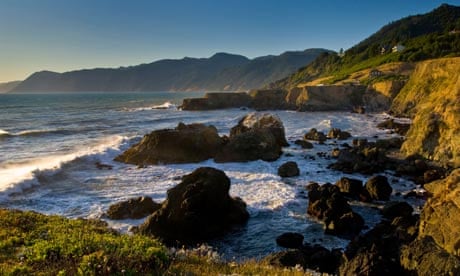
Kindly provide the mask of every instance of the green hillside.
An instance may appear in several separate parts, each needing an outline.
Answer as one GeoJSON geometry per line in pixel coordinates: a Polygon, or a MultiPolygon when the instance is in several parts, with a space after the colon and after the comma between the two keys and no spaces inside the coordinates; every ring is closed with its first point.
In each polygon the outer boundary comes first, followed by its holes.
{"type": "Polygon", "coordinates": [[[383,27],[377,32],[348,50],[342,54],[334,53],[322,53],[315,61],[288,77],[271,84],[270,88],[289,88],[294,87],[301,83],[307,82],[320,77],[332,76],[329,82],[333,83],[346,78],[352,73],[363,69],[375,67],[389,62],[404,61],[412,62],[435,58],[460,56],[460,7],[444,4],[427,14],[410,16],[391,23],[383,27]],[[402,47],[397,50],[392,48],[398,45],[402,47]]]}

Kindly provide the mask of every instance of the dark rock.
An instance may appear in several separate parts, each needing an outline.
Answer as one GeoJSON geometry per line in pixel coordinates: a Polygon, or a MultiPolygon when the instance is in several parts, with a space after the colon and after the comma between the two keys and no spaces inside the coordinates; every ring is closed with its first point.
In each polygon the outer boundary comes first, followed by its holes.
{"type": "Polygon", "coordinates": [[[402,202],[393,201],[386,203],[383,209],[382,210],[382,216],[386,218],[392,220],[397,217],[407,217],[411,216],[413,212],[413,208],[406,202],[402,202]]]}
{"type": "Polygon", "coordinates": [[[127,219],[137,219],[145,217],[151,214],[155,211],[159,209],[162,205],[155,202],[149,197],[137,197],[139,198],[128,199],[130,200],[120,202],[110,205],[109,209],[108,209],[106,214],[108,218],[116,220],[127,219]]]}
{"type": "Polygon", "coordinates": [[[116,161],[143,166],[147,164],[160,164],[181,163],[200,162],[214,157],[218,151],[223,147],[223,140],[218,136],[217,129],[213,126],[207,126],[200,124],[194,124],[186,125],[180,122],[175,129],[166,129],[154,131],[147,135],[137,144],[133,146],[120,155],[115,158],[116,161]]]}
{"type": "Polygon", "coordinates": [[[376,147],[380,148],[381,149],[389,150],[396,149],[400,149],[404,141],[403,138],[397,137],[392,137],[394,138],[384,139],[380,139],[376,141],[376,147]]]}
{"type": "Polygon", "coordinates": [[[365,114],[366,110],[363,106],[355,106],[353,109],[352,113],[365,114]]]}
{"type": "Polygon", "coordinates": [[[322,132],[318,132],[315,128],[312,128],[309,132],[304,135],[304,139],[307,140],[312,140],[317,141],[321,143],[323,143],[328,138],[322,132]]]}
{"type": "Polygon", "coordinates": [[[231,129],[229,140],[222,149],[215,157],[215,162],[240,162],[251,161],[261,159],[265,161],[273,161],[279,158],[282,153],[282,147],[288,145],[285,136],[284,127],[280,119],[275,115],[263,113],[250,113],[240,120],[237,126],[231,129]]]}
{"type": "Polygon", "coordinates": [[[230,108],[237,108],[246,107],[250,106],[252,99],[247,93],[242,92],[240,93],[232,92],[224,93],[220,92],[218,93],[206,93],[204,98],[190,98],[184,99],[182,105],[179,107],[183,110],[208,110],[230,108]]]}
{"type": "Polygon", "coordinates": [[[359,198],[361,193],[363,192],[363,183],[361,180],[348,178],[346,177],[342,177],[341,179],[337,181],[335,185],[340,188],[340,192],[341,192],[348,196],[352,198],[359,198]]]}
{"type": "Polygon", "coordinates": [[[432,237],[428,236],[424,236],[423,238],[415,240],[411,243],[402,247],[401,251],[400,260],[401,266],[413,275],[460,275],[460,258],[450,254],[436,244],[432,237]]]}
{"type": "Polygon", "coordinates": [[[389,119],[387,120],[382,122],[377,125],[378,128],[385,129],[391,129],[393,130],[400,135],[405,136],[410,127],[410,124],[398,123],[393,120],[395,119],[389,119]]]}
{"type": "Polygon", "coordinates": [[[330,218],[328,217],[325,221],[325,233],[351,239],[360,233],[364,226],[364,219],[358,214],[354,212],[349,212],[342,215],[338,218],[330,218]]]}
{"type": "Polygon", "coordinates": [[[280,166],[278,169],[278,175],[282,177],[289,177],[298,176],[300,173],[297,163],[293,161],[288,161],[280,166]]]}
{"type": "Polygon", "coordinates": [[[299,249],[294,249],[270,254],[265,258],[269,264],[280,267],[294,267],[297,265],[301,265],[305,269],[310,269],[324,273],[328,273],[333,274],[336,270],[339,264],[341,252],[337,250],[333,250],[331,251],[321,246],[317,245],[312,246],[308,244],[299,249]]]}
{"type": "Polygon", "coordinates": [[[307,212],[310,215],[324,222],[325,224],[325,233],[336,235],[345,238],[351,238],[355,236],[360,232],[364,225],[364,221],[359,214],[352,212],[351,208],[337,186],[327,183],[320,186],[316,183],[312,183],[307,186],[309,202],[307,212]]]}
{"type": "Polygon", "coordinates": [[[281,89],[272,89],[274,90],[266,89],[262,89],[258,90],[253,90],[248,93],[252,98],[252,102],[251,107],[257,110],[272,110],[289,109],[286,99],[287,95],[288,95],[288,91],[281,89]]]}
{"type": "Polygon", "coordinates": [[[139,233],[153,235],[160,238],[167,244],[173,244],[177,242],[187,244],[204,241],[221,235],[230,230],[235,226],[241,225],[245,224],[249,217],[245,203],[239,198],[231,198],[228,193],[230,186],[230,181],[223,171],[208,167],[199,168],[182,178],[182,182],[167,192],[167,198],[160,209],[155,212],[150,216],[146,220],[139,228],[139,233]]]}
{"type": "Polygon", "coordinates": [[[260,159],[266,161],[275,161],[282,155],[282,149],[277,142],[274,136],[267,130],[255,130],[257,131],[245,132],[233,137],[230,140],[215,157],[214,160],[219,163],[228,162],[244,162],[258,160],[260,159]]]}
{"type": "Polygon", "coordinates": [[[442,178],[443,177],[443,173],[439,170],[435,169],[428,169],[430,170],[426,170],[423,175],[423,179],[424,183],[429,183],[442,178]]]}
{"type": "Polygon", "coordinates": [[[305,149],[309,149],[313,148],[313,144],[307,141],[303,140],[297,140],[294,142],[296,145],[300,145],[300,146],[305,149]]]}
{"type": "Polygon", "coordinates": [[[340,130],[342,129],[336,128],[331,128],[327,135],[327,138],[329,138],[343,140],[347,139],[351,137],[351,134],[348,132],[340,130]]]}
{"type": "Polygon", "coordinates": [[[365,188],[368,192],[371,198],[371,199],[378,200],[385,200],[383,201],[389,200],[390,196],[392,192],[392,189],[386,177],[381,175],[377,175],[368,179],[368,180],[365,185],[365,188]]]}
{"type": "Polygon", "coordinates": [[[377,275],[405,275],[403,269],[399,263],[399,249],[401,244],[411,241],[400,240],[395,232],[395,227],[388,222],[382,222],[369,231],[351,241],[347,247],[343,255],[343,259],[338,270],[338,275],[366,275],[370,276],[377,275]]]}
{"type": "Polygon", "coordinates": [[[304,237],[302,234],[290,232],[286,232],[288,233],[284,233],[276,238],[276,242],[279,246],[287,248],[298,248],[302,247],[304,237]]]}
{"type": "Polygon", "coordinates": [[[387,149],[379,147],[373,142],[369,142],[365,139],[352,139],[353,147],[340,149],[334,151],[333,156],[338,160],[329,166],[329,168],[342,171],[348,173],[357,173],[370,174],[382,171],[386,169],[391,169],[395,167],[395,162],[389,159],[386,155],[387,149]]]}
{"type": "Polygon", "coordinates": [[[305,268],[306,264],[304,255],[301,250],[297,249],[292,249],[290,250],[273,253],[269,255],[265,258],[269,264],[274,266],[281,267],[295,267],[296,265],[300,265],[305,268]]]}
{"type": "Polygon", "coordinates": [[[274,136],[278,145],[282,147],[289,146],[289,145],[285,137],[285,131],[284,126],[282,122],[278,116],[272,114],[266,113],[260,113],[254,112],[248,114],[239,121],[237,125],[230,130],[230,139],[234,138],[240,134],[253,131],[261,130],[269,132],[274,136]]]}

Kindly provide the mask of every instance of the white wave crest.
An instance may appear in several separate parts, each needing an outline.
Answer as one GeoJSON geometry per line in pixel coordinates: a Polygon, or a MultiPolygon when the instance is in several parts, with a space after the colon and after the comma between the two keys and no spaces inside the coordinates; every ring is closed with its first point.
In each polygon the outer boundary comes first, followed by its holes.
{"type": "Polygon", "coordinates": [[[177,107],[178,106],[168,101],[165,102],[161,104],[143,107],[131,108],[125,108],[124,110],[129,112],[146,111],[154,109],[176,109],[177,107]]]}
{"type": "Polygon", "coordinates": [[[34,176],[39,172],[45,170],[58,170],[63,164],[80,157],[101,153],[109,149],[119,148],[121,144],[127,140],[127,137],[115,135],[117,136],[110,136],[99,140],[87,148],[66,154],[46,156],[38,158],[17,164],[11,164],[0,166],[0,198],[11,195],[13,193],[19,193],[26,189],[38,184],[34,176]]]}

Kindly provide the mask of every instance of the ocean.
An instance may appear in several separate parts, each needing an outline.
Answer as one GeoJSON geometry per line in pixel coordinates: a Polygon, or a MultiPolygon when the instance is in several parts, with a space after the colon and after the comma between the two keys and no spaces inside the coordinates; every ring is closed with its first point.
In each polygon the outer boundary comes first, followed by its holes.
{"type": "MultiPolygon", "coordinates": [[[[203,92],[98,93],[0,94],[0,207],[35,211],[47,214],[55,214],[73,218],[102,218],[109,205],[119,201],[139,196],[149,196],[158,202],[164,200],[168,189],[179,183],[181,175],[190,173],[198,167],[209,166],[224,170],[231,180],[230,195],[241,197],[248,205],[250,217],[247,225],[221,238],[208,243],[223,256],[230,259],[257,258],[281,249],[276,245],[275,238],[285,232],[298,232],[303,234],[306,242],[318,243],[328,248],[343,248],[349,241],[323,234],[322,225],[306,216],[307,199],[305,187],[309,181],[334,183],[343,176],[366,180],[368,176],[356,174],[350,175],[326,169],[333,160],[317,155],[323,152],[329,152],[340,143],[350,142],[329,140],[323,145],[315,144],[314,149],[302,149],[293,143],[312,128],[326,132],[333,126],[348,131],[355,137],[364,137],[370,139],[391,137],[397,134],[376,128],[376,124],[389,116],[383,113],[362,115],[343,112],[318,112],[266,111],[278,115],[283,121],[290,146],[285,148],[283,156],[275,162],[256,161],[244,163],[216,164],[212,160],[191,164],[149,166],[142,168],[113,161],[116,156],[140,140],[142,136],[154,130],[175,127],[179,122],[213,124],[221,135],[227,135],[232,127],[251,110],[233,109],[210,111],[182,111],[177,108],[184,97],[201,97],[203,92]],[[286,161],[296,161],[302,174],[298,177],[282,178],[277,175],[277,168],[286,161]],[[113,169],[101,169],[96,166],[97,162],[113,166],[113,169]]],[[[364,217],[370,228],[381,219],[378,210],[362,204],[355,203],[352,208],[364,217]]],[[[416,188],[415,183],[389,175],[395,194],[416,188]]],[[[110,221],[105,219],[111,227],[125,233],[130,226],[140,224],[143,220],[110,221]]]]}

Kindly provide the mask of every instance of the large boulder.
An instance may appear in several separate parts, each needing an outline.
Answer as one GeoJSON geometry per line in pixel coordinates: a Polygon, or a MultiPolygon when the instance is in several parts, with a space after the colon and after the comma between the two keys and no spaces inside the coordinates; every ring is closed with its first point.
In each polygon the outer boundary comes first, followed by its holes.
{"type": "Polygon", "coordinates": [[[388,182],[387,177],[386,177],[382,175],[376,175],[368,179],[365,185],[365,188],[370,196],[371,199],[378,200],[382,200],[384,201],[389,200],[390,196],[392,192],[392,188],[388,182]]]}
{"type": "Polygon", "coordinates": [[[260,130],[267,131],[271,133],[275,137],[277,145],[284,147],[289,145],[285,137],[285,131],[284,126],[281,120],[278,116],[268,113],[253,112],[248,114],[241,119],[235,127],[230,130],[230,139],[234,138],[240,134],[248,132],[256,132],[260,130]]]}
{"type": "Polygon", "coordinates": [[[233,127],[230,132],[229,140],[222,149],[215,157],[215,162],[240,162],[251,161],[260,159],[266,161],[273,161],[279,158],[282,153],[282,147],[288,145],[285,136],[284,127],[280,119],[275,115],[263,113],[250,113],[240,120],[237,126],[233,127]]]}
{"type": "Polygon", "coordinates": [[[432,194],[432,197],[428,199],[421,213],[420,222],[420,236],[431,236],[437,244],[448,252],[457,256],[460,256],[460,183],[460,169],[456,169],[446,178],[442,180],[438,180],[429,184],[425,184],[425,189],[432,194]]]}
{"type": "Polygon", "coordinates": [[[280,166],[278,169],[278,175],[282,177],[289,177],[298,176],[300,173],[300,171],[296,162],[292,161],[288,161],[280,166]]]}
{"type": "Polygon", "coordinates": [[[133,146],[114,159],[117,161],[143,166],[143,165],[154,164],[187,163],[198,162],[213,158],[223,145],[223,140],[218,134],[217,129],[213,126],[208,126],[201,124],[194,124],[186,125],[180,122],[175,129],[170,129],[156,130],[147,135],[137,144],[133,146]]]}
{"type": "Polygon", "coordinates": [[[236,226],[245,224],[249,217],[245,203],[239,198],[233,198],[229,196],[230,181],[223,171],[208,167],[203,167],[197,169],[190,174],[184,176],[179,184],[167,191],[167,198],[160,209],[155,212],[150,216],[146,220],[139,228],[139,232],[145,234],[153,235],[160,238],[167,244],[173,244],[177,242],[187,244],[205,241],[223,234],[236,226]]]}
{"type": "Polygon", "coordinates": [[[406,135],[406,134],[410,127],[410,124],[404,123],[399,123],[397,122],[393,119],[388,119],[378,124],[377,127],[383,129],[390,129],[397,133],[398,134],[403,136],[406,135]]]}
{"type": "Polygon", "coordinates": [[[114,204],[110,205],[106,213],[107,217],[111,219],[117,220],[124,219],[137,219],[145,217],[151,214],[160,208],[161,204],[155,202],[149,197],[136,197],[138,198],[133,198],[126,201],[119,202],[114,204]]]}
{"type": "Polygon", "coordinates": [[[352,211],[350,206],[338,187],[329,183],[324,184],[320,186],[318,183],[312,183],[307,187],[309,191],[308,194],[309,200],[307,213],[315,218],[324,222],[325,233],[339,236],[345,238],[352,238],[358,234],[364,226],[364,220],[360,215],[352,211]]]}

